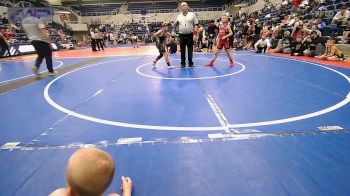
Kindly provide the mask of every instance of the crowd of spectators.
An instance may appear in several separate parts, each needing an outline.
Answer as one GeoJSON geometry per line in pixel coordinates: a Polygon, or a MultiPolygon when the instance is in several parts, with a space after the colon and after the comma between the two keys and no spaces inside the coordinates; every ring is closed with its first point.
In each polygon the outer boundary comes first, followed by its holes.
{"type": "MultiPolygon", "coordinates": [[[[250,14],[245,14],[235,17],[232,24],[235,32],[235,43],[234,47],[245,49],[253,49],[257,52],[268,52],[271,47],[275,53],[282,53],[301,56],[303,55],[315,57],[320,57],[329,51],[330,46],[335,47],[333,42],[338,41],[342,43],[349,43],[349,12],[345,4],[341,4],[339,11],[329,10],[332,13],[336,13],[333,17],[324,15],[328,6],[334,2],[321,2],[304,0],[299,4],[285,0],[280,4],[278,2],[274,7],[271,3],[267,2],[263,10],[250,14]],[[327,40],[331,38],[331,44],[326,44],[327,40]]],[[[336,53],[337,60],[343,58],[343,54],[338,49],[336,53]]],[[[329,55],[334,57],[334,52],[329,55]]],[[[328,60],[335,59],[333,57],[328,60]]]]}
{"type": "MultiPolygon", "coordinates": [[[[231,17],[231,25],[234,35],[230,39],[230,45],[232,49],[254,50],[257,52],[269,52],[269,49],[274,49],[274,52],[294,55],[321,56],[325,53],[327,46],[326,42],[330,38],[334,38],[335,42],[347,44],[349,41],[349,17],[350,13],[348,9],[350,4],[343,0],[311,0],[284,0],[280,3],[273,5],[269,0],[265,0],[265,6],[260,10],[249,14],[245,13],[231,17]]],[[[132,37],[137,36],[139,41],[147,43],[153,43],[152,33],[158,30],[162,22],[149,24],[131,23],[116,26],[113,22],[109,24],[103,24],[99,18],[92,18],[90,28],[99,31],[103,40],[108,41],[114,39],[113,43],[128,43],[132,37]]],[[[213,45],[215,46],[218,21],[201,21],[194,33],[195,51],[212,51],[213,45]]],[[[22,29],[20,24],[9,24],[5,15],[0,17],[0,31],[7,40],[9,44],[14,43],[24,43],[28,41],[22,29]]],[[[70,42],[70,36],[67,29],[63,27],[58,27],[54,23],[49,26],[49,31],[53,41],[64,43],[70,42]]],[[[252,4],[257,2],[255,0],[249,1],[244,0],[239,2],[252,4]]],[[[173,36],[169,39],[176,40],[176,32],[172,31],[173,36]]]]}
{"type": "MultiPolygon", "coordinates": [[[[9,48],[10,46],[14,44],[30,44],[30,41],[24,31],[22,27],[21,23],[10,23],[5,13],[1,16],[0,17],[0,33],[2,37],[2,38],[9,48]]],[[[61,45],[71,44],[74,40],[70,33],[68,29],[57,23],[53,22],[51,23],[46,25],[48,31],[52,42],[57,43],[61,45]]],[[[5,49],[6,48],[0,47],[0,57],[4,55],[5,49]]]]}
{"type": "MultiPolygon", "coordinates": [[[[341,60],[345,57],[342,52],[334,45],[337,43],[349,44],[349,14],[347,4],[338,0],[332,1],[328,0],[320,2],[314,0],[292,1],[285,0],[281,3],[273,4],[266,0],[265,6],[262,10],[248,14],[244,13],[240,15],[232,16],[231,25],[234,35],[230,42],[232,49],[254,50],[257,52],[268,52],[271,48],[276,53],[283,53],[292,55],[318,57],[326,59],[322,57],[327,54],[329,60],[341,60]],[[328,38],[331,41],[327,42],[328,38]]],[[[215,41],[211,27],[218,25],[213,23],[202,28],[198,28],[198,33],[204,31],[205,38],[201,41],[197,41],[198,45],[203,43],[202,51],[206,49],[210,43],[215,41]]]]}
{"type": "MultiPolygon", "coordinates": [[[[240,15],[233,16],[231,20],[231,26],[235,36],[230,38],[230,45],[232,49],[254,50],[257,52],[268,52],[272,48],[274,52],[300,56],[320,57],[326,53],[330,45],[326,44],[328,39],[345,44],[349,43],[349,14],[348,7],[340,0],[336,0],[332,1],[328,0],[320,2],[314,0],[292,1],[284,0],[280,3],[274,5],[267,0],[265,0],[265,5],[262,10],[248,14],[244,13],[240,15]]],[[[204,51],[212,51],[217,32],[218,21],[201,21],[200,25],[196,26],[194,34],[195,50],[199,52],[204,51]]],[[[116,36],[121,38],[125,43],[128,39],[128,36],[137,35],[140,37],[139,41],[144,41],[149,38],[152,43],[152,32],[157,31],[162,23],[152,23],[147,26],[143,24],[133,23],[121,25],[116,36]]],[[[335,50],[338,55],[339,59],[343,58],[341,51],[335,50]]],[[[176,40],[176,33],[172,32],[174,36],[168,39],[176,40]]],[[[110,25],[107,29],[113,29],[110,25]]],[[[99,24],[101,30],[103,25],[99,24]]],[[[335,47],[333,43],[331,47],[335,47]]]]}

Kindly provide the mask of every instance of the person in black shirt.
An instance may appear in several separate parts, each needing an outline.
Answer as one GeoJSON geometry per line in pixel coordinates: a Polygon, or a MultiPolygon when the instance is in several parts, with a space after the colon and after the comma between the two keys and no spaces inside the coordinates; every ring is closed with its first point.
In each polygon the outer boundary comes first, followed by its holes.
{"type": "Polygon", "coordinates": [[[229,37],[229,45],[232,50],[234,43],[234,37],[235,33],[234,28],[234,23],[231,22],[230,26],[233,33],[233,36],[229,37]]]}
{"type": "Polygon", "coordinates": [[[291,47],[291,56],[303,56],[303,52],[305,49],[305,47],[303,43],[302,42],[302,35],[298,35],[296,38],[296,40],[292,42],[291,47]]]}
{"type": "Polygon", "coordinates": [[[11,53],[7,42],[5,37],[4,37],[2,33],[0,33],[0,44],[1,52],[0,56],[3,56],[7,50],[9,57],[11,57],[11,53]]]}
{"type": "Polygon", "coordinates": [[[156,42],[156,46],[159,51],[159,55],[157,56],[155,60],[152,61],[152,64],[155,69],[157,66],[156,64],[158,60],[160,60],[164,55],[165,60],[167,64],[167,68],[171,69],[174,68],[175,68],[175,66],[171,66],[170,64],[168,52],[168,48],[166,46],[167,38],[170,33],[168,31],[170,24],[168,23],[164,23],[163,22],[162,27],[159,31],[154,34],[154,36],[157,40],[156,42]]]}
{"type": "Polygon", "coordinates": [[[211,23],[208,26],[207,32],[208,40],[208,45],[209,51],[213,51],[213,47],[215,38],[215,29],[217,28],[215,24],[211,23]]]}
{"type": "Polygon", "coordinates": [[[323,54],[324,54],[326,48],[325,47],[325,42],[323,39],[323,38],[318,36],[316,31],[312,31],[310,35],[305,38],[304,43],[308,46],[306,50],[304,51],[304,55],[307,56],[313,57],[322,55],[323,54]]]}

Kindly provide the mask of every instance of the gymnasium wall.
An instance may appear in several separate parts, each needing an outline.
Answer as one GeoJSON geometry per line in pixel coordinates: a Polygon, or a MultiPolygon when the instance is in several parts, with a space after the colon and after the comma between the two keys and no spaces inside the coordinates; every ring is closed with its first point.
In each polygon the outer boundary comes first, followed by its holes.
{"type": "MultiPolygon", "coordinates": [[[[85,16],[81,18],[83,18],[83,22],[90,24],[92,18],[93,19],[99,18],[102,23],[106,23],[108,24],[112,22],[114,22],[114,24],[122,24],[126,22],[132,22],[132,19],[134,22],[138,22],[138,18],[142,16],[138,14],[129,15],[121,14],[116,14],[118,15],[108,16],[85,16]]],[[[154,13],[150,14],[146,14],[148,15],[145,17],[150,17],[149,20],[151,22],[165,22],[174,21],[179,13],[159,13],[155,14],[154,13]]],[[[215,19],[220,18],[223,13],[222,11],[207,11],[203,12],[196,12],[200,20],[211,20],[215,19]]]]}

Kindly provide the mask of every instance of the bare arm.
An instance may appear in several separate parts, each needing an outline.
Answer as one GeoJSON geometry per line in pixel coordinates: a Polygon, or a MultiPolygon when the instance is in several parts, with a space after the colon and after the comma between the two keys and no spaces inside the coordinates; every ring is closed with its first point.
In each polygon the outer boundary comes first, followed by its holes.
{"type": "Polygon", "coordinates": [[[330,54],[327,56],[334,56],[335,55],[335,51],[338,49],[334,46],[332,46],[330,54]]]}
{"type": "Polygon", "coordinates": [[[267,40],[267,48],[265,53],[269,53],[268,52],[271,46],[271,44],[269,40],[267,40]]]}
{"type": "Polygon", "coordinates": [[[261,40],[258,40],[254,45],[255,51],[257,51],[257,47],[259,44],[261,40]]]}
{"type": "Polygon", "coordinates": [[[296,24],[295,22],[291,35],[292,38],[296,30],[299,25],[299,22],[297,22],[296,24]]]}
{"type": "Polygon", "coordinates": [[[160,30],[156,32],[153,36],[156,37],[160,37],[160,36],[162,32],[161,28],[160,30]]]}
{"type": "Polygon", "coordinates": [[[233,34],[232,30],[229,24],[227,27],[227,28],[229,32],[229,34],[223,37],[225,37],[225,39],[232,36],[233,34]]]}
{"type": "Polygon", "coordinates": [[[349,37],[350,33],[350,31],[344,31],[343,34],[343,40],[345,40],[349,37]]]}
{"type": "Polygon", "coordinates": [[[173,35],[169,32],[168,32],[165,34],[169,37],[171,37],[173,35]]]}

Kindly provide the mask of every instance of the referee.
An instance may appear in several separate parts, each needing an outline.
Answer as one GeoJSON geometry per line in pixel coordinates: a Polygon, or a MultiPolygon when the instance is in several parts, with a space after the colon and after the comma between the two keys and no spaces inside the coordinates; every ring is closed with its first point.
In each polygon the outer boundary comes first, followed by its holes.
{"type": "Polygon", "coordinates": [[[193,66],[192,55],[193,57],[193,44],[194,44],[193,40],[193,36],[194,26],[199,23],[198,22],[196,15],[192,12],[187,11],[189,8],[187,3],[182,1],[181,5],[181,9],[182,13],[177,16],[176,23],[179,27],[179,34],[181,54],[181,68],[185,68],[186,63],[186,57],[185,52],[187,46],[189,67],[192,68],[193,66]]]}

